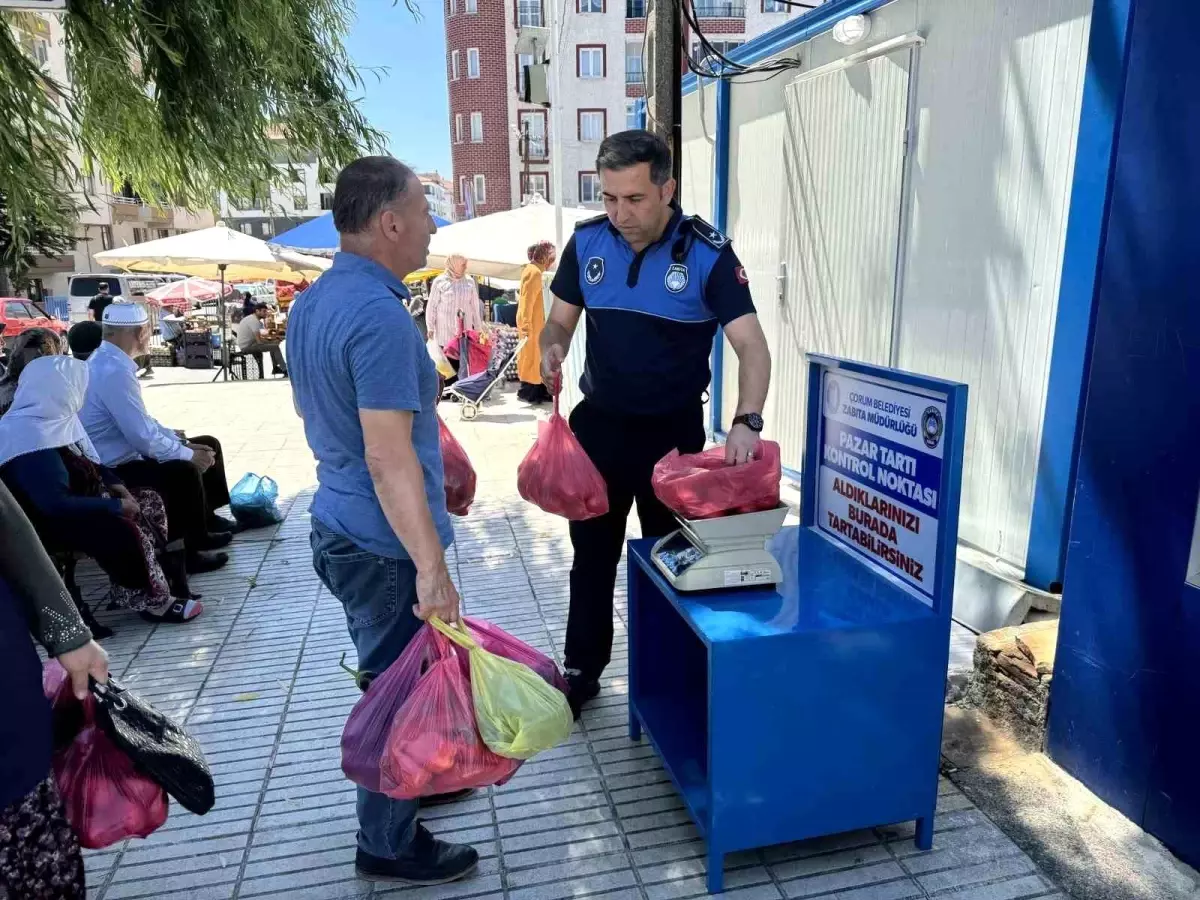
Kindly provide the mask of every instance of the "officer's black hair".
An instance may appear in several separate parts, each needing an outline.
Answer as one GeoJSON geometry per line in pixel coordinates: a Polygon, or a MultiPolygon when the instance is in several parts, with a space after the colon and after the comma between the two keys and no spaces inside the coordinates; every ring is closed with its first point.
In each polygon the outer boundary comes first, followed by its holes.
{"type": "Polygon", "coordinates": [[[651,180],[656,186],[663,186],[672,176],[672,166],[670,149],[665,141],[656,134],[643,130],[628,130],[608,136],[601,143],[596,163],[598,170],[619,171],[643,163],[649,163],[651,180]]]}
{"type": "Polygon", "coordinates": [[[335,186],[333,205],[333,216],[335,227],[339,234],[357,234],[363,232],[384,207],[393,202],[406,191],[410,179],[416,176],[410,168],[394,158],[387,156],[367,156],[359,159],[349,165],[340,173],[335,186]]]}

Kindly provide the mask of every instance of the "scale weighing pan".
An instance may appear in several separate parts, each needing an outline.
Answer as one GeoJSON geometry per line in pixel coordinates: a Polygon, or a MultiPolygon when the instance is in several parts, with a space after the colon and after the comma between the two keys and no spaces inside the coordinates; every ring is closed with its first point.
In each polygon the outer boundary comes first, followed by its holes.
{"type": "Polygon", "coordinates": [[[775,558],[766,548],[766,542],[780,530],[790,509],[785,504],[773,509],[759,512],[696,520],[679,519],[681,528],[657,542],[652,549],[652,559],[659,570],[678,592],[689,592],[775,585],[782,581],[782,572],[775,558]]]}

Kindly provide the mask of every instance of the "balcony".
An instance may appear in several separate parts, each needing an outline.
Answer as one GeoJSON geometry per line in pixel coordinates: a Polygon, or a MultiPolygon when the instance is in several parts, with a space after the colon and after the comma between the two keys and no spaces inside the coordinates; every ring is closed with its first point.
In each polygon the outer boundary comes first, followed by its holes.
{"type": "Polygon", "coordinates": [[[542,4],[541,0],[517,0],[517,21],[518,27],[545,28],[542,4]]]}
{"type": "Polygon", "coordinates": [[[627,66],[625,73],[625,81],[626,85],[645,85],[645,71],[639,66],[632,67],[627,66]]]}
{"type": "Polygon", "coordinates": [[[745,19],[745,4],[741,2],[729,2],[729,0],[696,0],[693,5],[696,18],[721,19],[745,19]]]}
{"type": "Polygon", "coordinates": [[[638,19],[646,17],[646,9],[647,5],[646,0],[626,0],[626,19],[638,19]]]}

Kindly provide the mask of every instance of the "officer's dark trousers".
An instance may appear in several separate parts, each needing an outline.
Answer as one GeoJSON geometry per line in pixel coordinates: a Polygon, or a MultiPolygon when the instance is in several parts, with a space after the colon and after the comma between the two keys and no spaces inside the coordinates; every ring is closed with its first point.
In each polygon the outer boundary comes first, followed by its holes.
{"type": "Polygon", "coordinates": [[[691,454],[704,448],[703,407],[699,401],[673,414],[649,416],[628,416],[601,410],[586,400],[576,407],[569,420],[573,431],[607,483],[610,512],[603,516],[569,525],[575,560],[570,575],[570,605],[566,637],[565,668],[580,672],[585,678],[597,680],[611,659],[613,635],[613,598],[617,570],[625,540],[627,520],[635,499],[643,537],[661,537],[678,527],[675,517],[657,500],[650,485],[653,466],[673,448],[691,454]]]}

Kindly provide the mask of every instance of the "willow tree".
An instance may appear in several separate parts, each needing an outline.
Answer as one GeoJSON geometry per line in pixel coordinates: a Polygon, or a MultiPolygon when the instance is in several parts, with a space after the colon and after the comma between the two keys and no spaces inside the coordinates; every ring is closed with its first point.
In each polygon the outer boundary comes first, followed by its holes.
{"type": "Polygon", "coordinates": [[[152,202],[210,209],[220,189],[246,197],[279,179],[267,134],[276,131],[297,151],[313,153],[329,165],[340,166],[383,141],[352,99],[362,83],[343,43],[353,16],[352,0],[72,0],[63,17],[69,88],[46,76],[21,48],[13,28],[0,26],[0,191],[4,194],[9,230],[8,246],[0,246],[0,267],[10,267],[26,256],[32,237],[44,230],[69,226],[78,159],[110,185],[128,183],[138,195],[152,202]]]}

